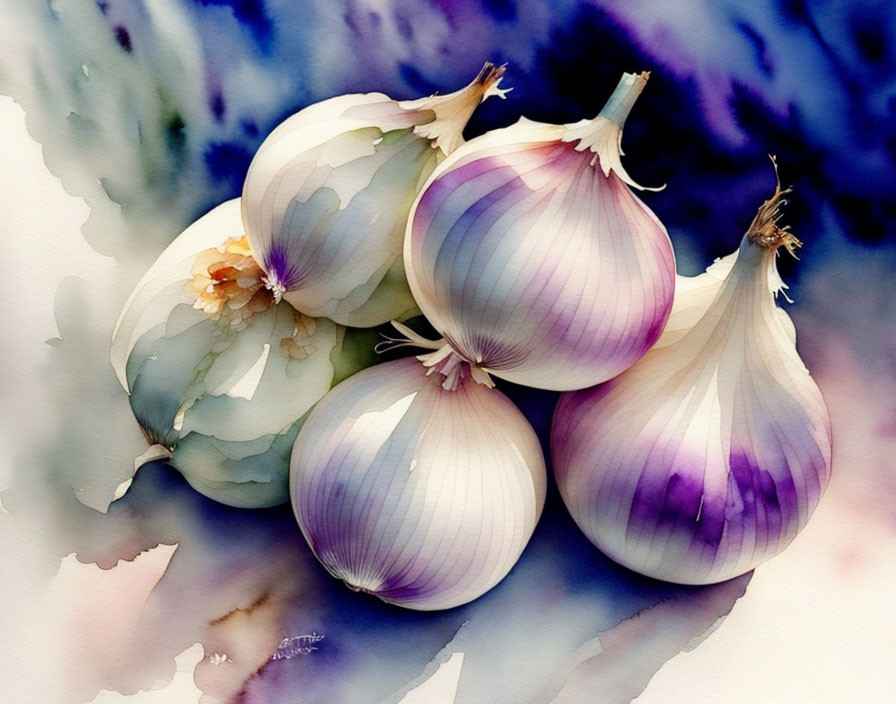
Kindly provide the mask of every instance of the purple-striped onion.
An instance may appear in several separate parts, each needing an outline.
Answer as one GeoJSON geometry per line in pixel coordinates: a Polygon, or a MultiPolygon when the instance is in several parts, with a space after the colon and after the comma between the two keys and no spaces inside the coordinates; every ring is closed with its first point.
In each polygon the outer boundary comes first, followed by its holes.
{"type": "Polygon", "coordinates": [[[584,388],[612,378],[639,360],[658,339],[672,304],[675,275],[674,255],[664,226],[628,186],[637,186],[620,164],[620,139],[625,118],[646,83],[647,75],[625,74],[599,117],[570,125],[547,125],[523,119],[508,128],[492,131],[461,146],[435,170],[412,208],[405,240],[404,258],[409,284],[421,310],[459,356],[490,374],[533,387],[560,390],[584,388]]]}
{"type": "Polygon", "coordinates": [[[443,388],[440,373],[431,373],[416,359],[406,358],[371,367],[338,384],[311,412],[297,438],[292,455],[290,481],[292,502],[299,525],[312,550],[329,572],[354,590],[374,594],[385,601],[415,610],[446,609],[472,601],[496,585],[513,567],[530,538],[544,505],[546,481],[544,461],[536,435],[520,411],[501,393],[466,378],[449,391],[443,388]]]}
{"type": "Polygon", "coordinates": [[[781,245],[792,251],[800,242],[777,224],[781,187],[762,207],[735,255],[724,259],[684,288],[670,324],[669,336],[628,371],[598,388],[563,394],[555,412],[551,441],[554,469],[561,494],[573,518],[590,540],[612,559],[644,575],[689,585],[719,582],[746,572],[782,551],[805,525],[826,487],[831,468],[831,432],[828,412],[819,390],[796,351],[794,329],[787,314],[776,305],[775,298],[784,286],[776,270],[776,252],[781,245]],[[687,315],[697,319],[685,333],[687,315]]]}
{"type": "Polygon", "coordinates": [[[264,141],[250,165],[243,191],[243,217],[250,245],[264,271],[266,283],[278,300],[282,296],[303,314],[357,327],[369,327],[406,316],[417,309],[406,283],[402,259],[402,243],[407,216],[417,192],[439,162],[463,142],[462,131],[477,105],[489,95],[503,95],[506,91],[497,88],[504,69],[487,63],[473,83],[454,93],[409,101],[396,101],[380,93],[343,95],[312,105],[284,121],[264,141]]]}

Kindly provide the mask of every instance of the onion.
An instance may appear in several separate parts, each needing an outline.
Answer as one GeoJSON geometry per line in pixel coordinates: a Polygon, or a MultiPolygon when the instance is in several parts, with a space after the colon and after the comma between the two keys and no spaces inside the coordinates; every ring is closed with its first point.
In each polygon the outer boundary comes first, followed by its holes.
{"type": "Polygon", "coordinates": [[[646,82],[646,75],[626,74],[598,118],[570,125],[546,125],[525,120],[477,138],[460,147],[436,169],[411,210],[404,253],[409,285],[423,313],[462,359],[488,373],[527,386],[559,390],[583,388],[607,380],[635,363],[657,341],[673,302],[674,258],[668,235],[659,220],[627,187],[634,184],[620,164],[620,139],[624,120],[646,82]]]}
{"type": "Polygon", "coordinates": [[[533,532],[544,505],[546,481],[543,456],[536,435],[522,414],[503,394],[468,379],[445,391],[438,373],[429,374],[419,361],[407,358],[381,364],[361,372],[336,386],[311,412],[296,440],[291,465],[291,496],[298,523],[313,552],[330,573],[355,590],[371,593],[390,603],[417,610],[446,609],[469,602],[495,586],[515,564],[533,532]]]}
{"type": "Polygon", "coordinates": [[[564,394],[556,408],[551,441],[554,471],[563,498],[577,524],[594,544],[613,559],[642,574],[673,582],[699,584],[723,581],[745,573],[783,550],[806,524],[828,482],[831,465],[831,431],[829,415],[820,392],[797,353],[793,326],[785,312],[775,305],[775,296],[783,287],[775,262],[778,248],[800,246],[795,237],[777,225],[782,194],[779,186],[773,198],[763,205],[737,252],[684,290],[679,319],[666,341],[617,378],[593,389],[564,394]],[[686,333],[681,331],[687,316],[699,318],[686,333]]]}
{"type": "Polygon", "coordinates": [[[343,95],[315,104],[284,120],[261,145],[249,168],[243,191],[243,215],[249,242],[265,274],[264,280],[278,300],[281,296],[304,314],[358,327],[369,327],[416,313],[416,305],[408,289],[401,254],[407,214],[420,187],[441,160],[463,142],[462,131],[477,105],[488,96],[505,94],[497,85],[505,69],[488,63],[467,87],[453,93],[409,101],[397,101],[379,93],[343,95]]]}
{"type": "Polygon", "coordinates": [[[370,334],[348,330],[328,320],[305,317],[284,302],[276,305],[260,280],[261,272],[244,242],[239,198],[220,205],[191,225],[164,251],[136,287],[124,307],[113,336],[111,360],[123,388],[129,393],[131,407],[149,442],[167,448],[171,462],[198,491],[222,503],[243,507],[268,506],[288,501],[288,455],[305,414],[340,379],[373,362],[373,340],[370,334]]]}

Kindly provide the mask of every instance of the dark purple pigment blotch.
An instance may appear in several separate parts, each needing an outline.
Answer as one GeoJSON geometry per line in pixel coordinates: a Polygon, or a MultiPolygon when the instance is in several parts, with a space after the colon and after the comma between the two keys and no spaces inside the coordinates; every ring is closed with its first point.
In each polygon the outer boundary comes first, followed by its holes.
{"type": "Polygon", "coordinates": [[[122,25],[119,25],[114,28],[114,33],[116,41],[126,53],[131,53],[133,49],[131,38],[127,28],[122,25]]]}
{"type": "MultiPolygon", "coordinates": [[[[780,487],[770,472],[760,467],[758,461],[747,452],[733,450],[729,457],[730,474],[743,501],[742,514],[755,515],[759,506],[768,511],[779,512],[796,507],[796,494],[792,479],[788,482],[782,482],[780,487]],[[790,497],[782,496],[781,489],[789,489],[790,497]]],[[[785,467],[780,476],[791,476],[789,468],[785,467]]]]}
{"type": "Polygon", "coordinates": [[[687,538],[692,535],[692,543],[715,550],[721,542],[725,527],[725,516],[717,500],[705,492],[704,469],[696,464],[690,467],[683,467],[667,476],[661,472],[652,472],[648,469],[642,470],[632,503],[629,521],[630,530],[637,530],[642,537],[659,533],[687,538]]]}
{"type": "Polygon", "coordinates": [[[731,520],[747,530],[752,526],[755,536],[757,555],[769,550],[776,551],[782,540],[789,540],[785,534],[790,526],[795,534],[798,511],[798,499],[790,471],[786,468],[780,476],[786,476],[790,480],[776,482],[770,472],[760,467],[758,461],[746,451],[732,451],[729,460],[729,492],[730,500],[727,510],[731,520]]]}

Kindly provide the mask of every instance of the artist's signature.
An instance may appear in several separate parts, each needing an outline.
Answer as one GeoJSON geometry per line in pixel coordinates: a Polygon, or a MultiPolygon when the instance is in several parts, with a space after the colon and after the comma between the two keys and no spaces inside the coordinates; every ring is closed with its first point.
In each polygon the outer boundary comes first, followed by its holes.
{"type": "Polygon", "coordinates": [[[280,643],[275,653],[271,656],[271,660],[291,659],[299,655],[309,654],[314,651],[318,650],[317,643],[324,639],[324,635],[313,632],[312,633],[291,637],[284,638],[280,643]]]}

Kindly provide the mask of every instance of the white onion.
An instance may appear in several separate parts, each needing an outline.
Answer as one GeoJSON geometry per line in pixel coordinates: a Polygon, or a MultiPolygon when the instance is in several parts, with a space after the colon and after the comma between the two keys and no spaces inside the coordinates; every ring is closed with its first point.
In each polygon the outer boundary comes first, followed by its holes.
{"type": "Polygon", "coordinates": [[[288,500],[288,455],[305,413],[338,381],[373,360],[371,338],[366,350],[355,344],[361,333],[349,332],[329,320],[301,317],[288,303],[274,304],[258,278],[257,267],[239,245],[229,245],[237,254],[220,251],[226,241],[239,239],[243,233],[239,198],[218,206],[185,230],[165,250],[136,287],[125,306],[114,333],[110,360],[149,442],[169,448],[172,463],[198,491],[222,503],[246,507],[270,506],[288,500]],[[213,285],[203,271],[219,258],[246,268],[230,272],[231,296],[197,295],[213,285]]]}
{"type": "Polygon", "coordinates": [[[415,359],[401,359],[364,370],[335,387],[310,414],[298,436],[292,456],[291,495],[298,522],[315,555],[330,572],[353,589],[374,594],[388,602],[416,610],[445,609],[472,601],[498,583],[516,562],[532,533],[543,507],[546,482],[544,460],[536,434],[518,409],[501,393],[467,379],[450,392],[415,359]]]}
{"type": "Polygon", "coordinates": [[[307,315],[328,318],[346,325],[368,327],[405,317],[417,308],[408,288],[401,255],[406,216],[421,185],[440,161],[463,141],[461,133],[477,105],[489,95],[504,95],[497,86],[504,69],[488,64],[468,87],[451,94],[410,101],[396,101],[380,93],[339,96],[311,106],[288,118],[264,141],[250,165],[243,191],[243,215],[250,244],[266,274],[266,281],[273,292],[307,315]]]}

